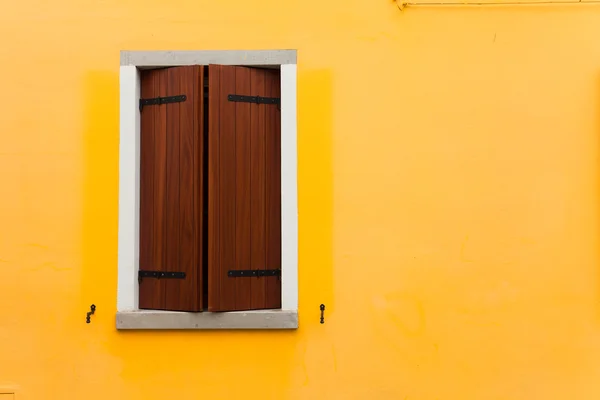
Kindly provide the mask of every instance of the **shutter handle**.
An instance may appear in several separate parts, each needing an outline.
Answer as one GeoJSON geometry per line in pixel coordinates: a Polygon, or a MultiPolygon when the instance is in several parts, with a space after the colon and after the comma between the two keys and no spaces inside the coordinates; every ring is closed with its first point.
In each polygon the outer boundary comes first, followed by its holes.
{"type": "Polygon", "coordinates": [[[324,324],[324,315],[325,305],[323,304],[321,304],[320,307],[321,314],[320,321],[321,324],[324,324]]]}
{"type": "Polygon", "coordinates": [[[92,304],[88,313],[87,311],[86,318],[86,323],[90,324],[88,323],[92,322],[90,320],[90,316],[94,314],[96,309],[96,306],[93,304],[92,304]]]}

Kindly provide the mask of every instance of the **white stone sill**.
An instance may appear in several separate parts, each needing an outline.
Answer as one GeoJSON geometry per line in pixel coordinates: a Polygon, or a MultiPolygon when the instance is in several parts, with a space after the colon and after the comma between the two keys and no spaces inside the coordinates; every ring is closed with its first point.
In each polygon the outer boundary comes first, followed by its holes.
{"type": "Polygon", "coordinates": [[[130,311],[119,311],[116,315],[116,329],[121,330],[175,330],[186,329],[197,330],[242,329],[298,329],[298,310],[269,310],[222,312],[217,313],[209,312],[200,312],[196,313],[186,312],[143,310],[132,310],[130,311]]]}

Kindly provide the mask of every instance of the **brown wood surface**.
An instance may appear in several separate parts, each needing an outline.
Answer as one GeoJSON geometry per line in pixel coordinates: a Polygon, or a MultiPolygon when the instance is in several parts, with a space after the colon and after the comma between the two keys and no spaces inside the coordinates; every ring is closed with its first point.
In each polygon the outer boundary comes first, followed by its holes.
{"type": "MultiPolygon", "coordinates": [[[[250,103],[236,102],[235,107],[235,165],[236,169],[235,208],[235,227],[236,231],[235,252],[235,270],[247,270],[252,269],[250,244],[251,246],[250,226],[251,222],[250,207],[251,183],[251,154],[250,150],[251,136],[250,103]]],[[[236,279],[228,278],[236,281],[236,292],[235,301],[236,309],[251,309],[251,279],[236,279]]],[[[234,94],[250,95],[250,68],[235,67],[236,81],[234,94]]]]}
{"type": "MultiPolygon", "coordinates": [[[[154,177],[155,133],[157,126],[155,122],[158,116],[157,108],[146,108],[141,114],[141,121],[140,144],[141,152],[140,173],[141,177],[140,184],[140,219],[139,268],[143,270],[153,270],[154,266],[154,237],[153,233],[154,225],[154,177]]],[[[143,309],[158,308],[162,306],[162,297],[160,281],[148,280],[139,286],[139,307],[143,309]]],[[[159,88],[160,82],[160,75],[158,70],[151,70],[142,75],[141,84],[141,98],[156,98],[159,88]]]]}
{"type": "MultiPolygon", "coordinates": [[[[166,200],[165,211],[166,219],[165,270],[185,272],[179,262],[180,250],[180,238],[179,234],[180,222],[179,210],[180,206],[180,135],[180,113],[181,103],[171,103],[165,105],[167,117],[166,144],[166,200]]],[[[180,88],[182,69],[168,68],[167,73],[168,84],[166,96],[182,95],[180,88]]],[[[165,279],[166,292],[165,309],[176,309],[177,298],[174,289],[180,285],[181,280],[165,279]]]]}
{"type": "Polygon", "coordinates": [[[216,311],[220,309],[221,256],[220,251],[220,221],[220,138],[220,74],[221,70],[220,66],[209,66],[209,92],[208,125],[209,125],[208,140],[208,236],[207,240],[208,244],[207,248],[208,254],[208,307],[209,311],[216,311]]]}
{"type": "Polygon", "coordinates": [[[202,80],[202,66],[176,67],[142,73],[142,88],[153,86],[155,91],[149,95],[142,89],[142,98],[185,94],[187,98],[185,102],[145,106],[141,114],[141,150],[142,166],[141,170],[140,251],[140,269],[155,271],[173,271],[186,273],[186,279],[163,279],[145,278],[140,285],[140,308],[160,309],[182,311],[200,311],[202,307],[202,250],[201,241],[202,221],[201,204],[202,190],[202,165],[201,161],[202,126],[203,96],[198,93],[202,80]],[[154,135],[146,134],[152,130],[154,135]]]}
{"type": "MultiPolygon", "coordinates": [[[[251,269],[266,269],[266,168],[266,127],[265,120],[267,107],[257,104],[250,104],[251,120],[250,124],[251,156],[250,168],[251,174],[251,181],[250,216],[252,229],[251,234],[251,258],[250,263],[251,269]]],[[[251,308],[256,309],[266,308],[266,278],[251,279],[251,308]]],[[[250,81],[251,93],[256,96],[266,97],[265,70],[261,69],[250,69],[250,81]]]]}
{"type": "MultiPolygon", "coordinates": [[[[167,151],[167,121],[166,106],[150,106],[143,109],[142,114],[146,111],[153,108],[155,117],[154,124],[154,155],[153,159],[154,171],[153,177],[154,181],[153,234],[153,265],[148,269],[152,271],[166,271],[166,179],[167,173],[166,169],[167,151]]],[[[144,279],[141,286],[148,284],[158,287],[158,290],[153,295],[160,299],[160,303],[156,308],[161,309],[165,309],[165,297],[166,293],[164,280],[148,279],[144,279]]],[[[160,76],[158,89],[155,93],[155,97],[161,97],[166,96],[167,90],[167,70],[160,70],[156,72],[160,76]]],[[[140,177],[142,181],[146,178],[140,177]]]]}
{"type": "Polygon", "coordinates": [[[235,262],[236,248],[235,244],[236,222],[235,193],[236,185],[235,122],[235,104],[227,100],[227,93],[235,93],[235,68],[222,66],[220,73],[219,91],[220,137],[220,197],[220,257],[221,263],[219,271],[220,283],[220,296],[219,300],[222,308],[226,310],[235,310],[236,280],[227,278],[227,270],[235,268],[235,262]]]}
{"type": "MultiPolygon", "coordinates": [[[[275,107],[267,107],[266,112],[266,195],[267,199],[266,232],[266,251],[267,265],[269,269],[281,269],[281,263],[281,147],[281,132],[280,111],[275,107]]],[[[266,308],[281,308],[281,280],[277,277],[266,277],[266,308]]],[[[267,97],[280,97],[280,70],[266,70],[266,89],[267,97]]]]}
{"type": "Polygon", "coordinates": [[[210,65],[209,70],[209,183],[208,188],[209,204],[208,271],[209,311],[225,311],[276,308],[280,307],[280,281],[279,277],[243,278],[232,278],[227,275],[229,270],[276,269],[281,268],[280,211],[280,138],[279,109],[273,105],[232,102],[227,99],[228,94],[279,96],[279,73],[254,68],[210,65]]]}

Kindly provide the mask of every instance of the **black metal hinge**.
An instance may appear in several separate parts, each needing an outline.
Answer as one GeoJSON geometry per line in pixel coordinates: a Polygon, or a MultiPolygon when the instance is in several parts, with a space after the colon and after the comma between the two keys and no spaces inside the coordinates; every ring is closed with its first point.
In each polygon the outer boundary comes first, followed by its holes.
{"type": "Polygon", "coordinates": [[[141,99],[139,101],[139,108],[141,112],[144,106],[153,105],[159,105],[171,103],[182,102],[186,101],[187,97],[186,95],[178,95],[174,96],[160,97],[155,98],[141,99]]]}
{"type": "Polygon", "coordinates": [[[234,102],[245,102],[259,104],[272,104],[280,106],[280,98],[273,98],[257,96],[250,96],[236,95],[230,94],[228,96],[228,100],[234,102]]]}
{"type": "Polygon", "coordinates": [[[281,269],[276,269],[274,270],[228,270],[228,277],[262,277],[277,276],[281,276],[281,269]]]}
{"type": "Polygon", "coordinates": [[[186,279],[186,272],[171,272],[153,271],[139,270],[138,275],[138,280],[141,284],[143,278],[169,279],[186,279]]]}

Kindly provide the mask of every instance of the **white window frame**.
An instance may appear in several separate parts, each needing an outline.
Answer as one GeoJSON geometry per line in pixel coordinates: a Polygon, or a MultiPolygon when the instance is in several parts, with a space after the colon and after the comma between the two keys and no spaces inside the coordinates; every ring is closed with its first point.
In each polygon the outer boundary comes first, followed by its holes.
{"type": "Polygon", "coordinates": [[[297,50],[225,51],[121,51],[120,78],[119,202],[118,237],[118,276],[116,329],[298,329],[298,214],[297,191],[297,50]],[[252,66],[261,66],[271,68],[280,68],[281,74],[281,206],[282,270],[281,274],[282,292],[282,309],[219,313],[203,312],[198,313],[166,311],[139,310],[139,287],[137,278],[139,266],[140,168],[140,70],[172,66],[209,64],[252,66]]]}

